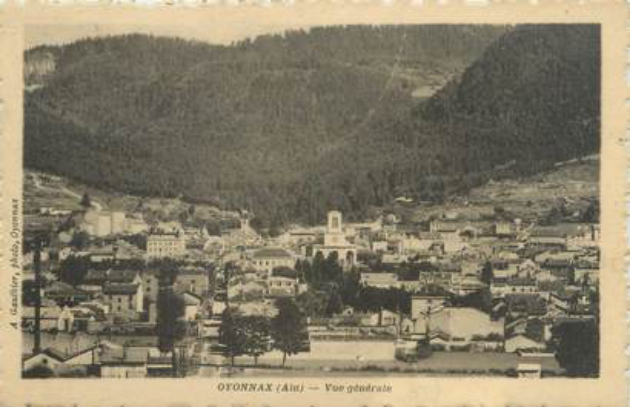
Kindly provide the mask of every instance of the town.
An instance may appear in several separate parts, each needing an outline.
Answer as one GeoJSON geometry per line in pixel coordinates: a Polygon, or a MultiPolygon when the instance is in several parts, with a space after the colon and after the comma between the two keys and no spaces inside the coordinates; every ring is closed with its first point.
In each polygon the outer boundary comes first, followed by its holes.
{"type": "MultiPolygon", "coordinates": [[[[485,375],[522,377],[583,376],[598,374],[599,275],[600,265],[598,203],[595,198],[574,208],[568,205],[541,213],[514,213],[498,206],[484,213],[448,210],[434,212],[423,221],[409,222],[393,211],[384,211],[378,217],[361,222],[347,222],[341,212],[332,208],[318,226],[292,226],[272,236],[251,226],[252,214],[241,210],[236,218],[214,229],[181,219],[145,221],[143,214],[107,209],[86,194],[78,194],[81,209],[47,206],[25,215],[22,301],[23,377],[101,377],[105,378],[269,375],[313,376],[330,374],[485,375]]],[[[409,199],[402,197],[396,203],[404,207],[409,199]]]]}

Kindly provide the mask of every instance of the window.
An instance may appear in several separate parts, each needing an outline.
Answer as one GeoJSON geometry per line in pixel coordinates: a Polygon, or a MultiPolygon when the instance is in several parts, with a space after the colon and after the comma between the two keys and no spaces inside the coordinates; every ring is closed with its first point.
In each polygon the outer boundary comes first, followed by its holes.
{"type": "Polygon", "coordinates": [[[121,297],[119,297],[117,298],[118,302],[119,303],[123,302],[122,301],[121,297]]]}
{"type": "Polygon", "coordinates": [[[333,229],[337,229],[339,226],[339,218],[337,216],[333,216],[331,220],[332,227],[333,229]]]}

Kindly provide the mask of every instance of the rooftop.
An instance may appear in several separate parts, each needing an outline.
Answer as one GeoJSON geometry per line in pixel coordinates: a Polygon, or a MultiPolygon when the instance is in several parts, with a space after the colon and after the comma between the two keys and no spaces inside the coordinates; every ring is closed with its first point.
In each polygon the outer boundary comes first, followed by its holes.
{"type": "Polygon", "coordinates": [[[253,258],[257,259],[264,258],[292,258],[291,254],[285,250],[281,248],[272,248],[262,248],[258,250],[253,254],[253,258]]]}
{"type": "Polygon", "coordinates": [[[137,292],[137,285],[133,284],[111,284],[104,287],[103,293],[107,295],[135,295],[137,292]]]}

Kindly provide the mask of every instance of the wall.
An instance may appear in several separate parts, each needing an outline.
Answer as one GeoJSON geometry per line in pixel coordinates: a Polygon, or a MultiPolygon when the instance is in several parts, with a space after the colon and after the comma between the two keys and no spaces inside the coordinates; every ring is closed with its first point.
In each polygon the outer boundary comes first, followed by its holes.
{"type": "MultiPolygon", "coordinates": [[[[370,340],[362,341],[358,340],[352,341],[332,341],[311,341],[310,346],[310,352],[303,352],[291,356],[291,360],[364,360],[362,361],[371,360],[377,361],[390,360],[394,360],[395,352],[395,341],[384,341],[370,340]]],[[[264,354],[264,359],[281,359],[283,354],[277,350],[264,354]]]]}

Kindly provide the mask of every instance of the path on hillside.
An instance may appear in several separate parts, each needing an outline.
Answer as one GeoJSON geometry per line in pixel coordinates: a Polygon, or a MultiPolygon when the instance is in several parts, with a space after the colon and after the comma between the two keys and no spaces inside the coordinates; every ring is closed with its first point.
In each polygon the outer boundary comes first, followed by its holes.
{"type": "MultiPolygon", "coordinates": [[[[45,191],[55,191],[54,189],[43,185],[43,184],[38,173],[31,173],[34,185],[38,189],[45,191]]],[[[69,189],[65,185],[59,188],[62,192],[75,198],[80,201],[82,200],[83,196],[69,189]]],[[[103,205],[91,198],[91,205],[98,211],[103,210],[103,205]]]]}

